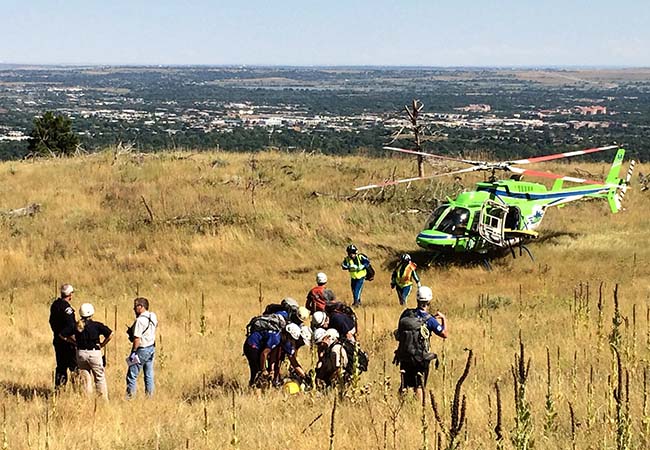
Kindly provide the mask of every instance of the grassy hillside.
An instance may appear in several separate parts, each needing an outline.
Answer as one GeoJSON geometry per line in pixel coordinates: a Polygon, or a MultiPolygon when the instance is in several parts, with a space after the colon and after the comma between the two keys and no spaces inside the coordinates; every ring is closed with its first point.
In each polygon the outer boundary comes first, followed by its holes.
{"type": "MultiPolygon", "coordinates": [[[[398,255],[406,250],[422,258],[413,241],[434,202],[463,188],[449,180],[354,196],[351,188],[392,176],[412,175],[416,169],[411,159],[375,159],[284,153],[120,155],[108,152],[74,159],[4,163],[0,165],[0,210],[16,209],[36,201],[43,207],[34,217],[0,218],[0,289],[1,293],[0,397],[5,413],[2,427],[5,448],[87,449],[182,448],[328,448],[334,394],[310,393],[286,397],[282,392],[255,393],[245,388],[248,368],[241,352],[245,323],[266,304],[290,295],[302,302],[318,271],[328,272],[331,289],[350,302],[349,277],[338,268],[350,241],[370,256],[378,271],[376,280],[366,285],[359,313],[361,342],[371,355],[370,371],[363,376],[364,389],[350,394],[336,409],[334,448],[423,448],[422,407],[409,397],[402,407],[396,393],[400,371],[390,363],[396,345],[391,335],[401,311],[388,279],[398,255]],[[63,281],[76,286],[75,308],[86,301],[94,303],[98,318],[117,330],[108,349],[109,404],[96,403],[73,392],[50,396],[55,362],[47,320],[51,301],[63,281]],[[124,401],[126,358],[129,348],[124,326],[132,321],[132,299],[138,294],[148,297],[161,322],[157,352],[157,394],[151,401],[138,400],[124,401]]],[[[496,382],[500,385],[505,449],[512,447],[511,438],[533,438],[539,448],[616,448],[617,438],[642,446],[650,442],[650,419],[644,385],[650,353],[650,279],[647,218],[650,196],[633,189],[626,200],[626,211],[612,216],[605,202],[591,201],[548,211],[542,226],[542,239],[530,245],[536,261],[523,257],[500,259],[490,273],[477,266],[421,267],[420,276],[435,292],[435,308],[447,313],[451,338],[431,341],[441,357],[441,366],[428,381],[447,425],[455,385],[467,358],[466,348],[474,350],[475,361],[463,386],[468,416],[459,438],[463,448],[495,448],[496,382]],[[522,336],[526,360],[532,359],[525,395],[531,409],[531,430],[520,409],[518,432],[511,370],[522,336]],[[614,313],[613,290],[616,283],[622,317],[619,372],[610,345],[614,313]],[[618,415],[614,393],[620,373],[624,388],[629,383],[629,402],[622,401],[618,415]]],[[[446,438],[427,402],[425,419],[428,448],[445,448],[446,438]]],[[[608,166],[572,162],[543,168],[569,174],[577,167],[603,178],[608,166]]],[[[298,358],[309,368],[312,355],[302,348],[298,358]]],[[[466,178],[466,188],[479,178],[466,178]]]]}

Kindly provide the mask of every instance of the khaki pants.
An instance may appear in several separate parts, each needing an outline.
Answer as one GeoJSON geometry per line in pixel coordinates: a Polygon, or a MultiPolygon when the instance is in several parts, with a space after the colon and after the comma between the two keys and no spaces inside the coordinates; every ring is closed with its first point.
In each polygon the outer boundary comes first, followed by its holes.
{"type": "Polygon", "coordinates": [[[102,398],[108,399],[108,394],[104,368],[102,361],[102,355],[100,350],[77,350],[77,362],[80,373],[81,383],[84,390],[87,394],[93,394],[93,380],[94,382],[96,391],[101,394],[102,398]]]}

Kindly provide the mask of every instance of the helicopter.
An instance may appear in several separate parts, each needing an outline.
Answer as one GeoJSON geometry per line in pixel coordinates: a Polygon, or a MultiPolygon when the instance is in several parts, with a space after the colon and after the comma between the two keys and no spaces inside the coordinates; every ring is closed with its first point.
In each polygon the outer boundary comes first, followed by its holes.
{"type": "Polygon", "coordinates": [[[359,191],[438,177],[478,171],[490,171],[488,181],[477,182],[475,190],[460,193],[454,200],[450,198],[434,210],[416,238],[416,243],[425,250],[433,252],[433,259],[441,255],[468,253],[476,255],[486,255],[492,252],[499,253],[509,250],[515,256],[514,249],[518,246],[521,255],[523,251],[533,258],[525,243],[539,236],[537,231],[549,207],[562,205],[584,198],[606,198],[613,214],[619,211],[634,169],[635,161],[631,160],[625,179],[619,178],[626,150],[616,144],[588,149],[508,161],[493,162],[462,159],[395,147],[384,147],[384,149],[435,159],[446,160],[471,165],[467,168],[439,174],[390,181],[355,188],[359,191]],[[596,181],[523,168],[517,166],[594,153],[617,149],[614,160],[605,181],[596,181]],[[544,184],[521,180],[523,175],[555,179],[550,191],[544,184]],[[513,175],[507,179],[497,179],[496,172],[509,172],[513,175]],[[565,182],[575,183],[579,186],[564,187],[565,182]]]}

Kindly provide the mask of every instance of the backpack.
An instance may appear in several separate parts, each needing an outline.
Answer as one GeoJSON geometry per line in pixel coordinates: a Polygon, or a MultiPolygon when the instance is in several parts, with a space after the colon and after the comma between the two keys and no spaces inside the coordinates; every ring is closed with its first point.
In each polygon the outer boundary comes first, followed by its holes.
{"type": "Polygon", "coordinates": [[[328,303],[327,299],[325,296],[325,291],[326,287],[323,285],[312,288],[308,294],[307,299],[307,306],[312,312],[319,311],[325,311],[328,303]]]}
{"type": "Polygon", "coordinates": [[[369,265],[366,268],[366,275],[365,279],[368,281],[373,281],[376,273],[375,270],[371,264],[367,264],[369,265]]]}
{"type": "Polygon", "coordinates": [[[333,313],[339,313],[344,314],[352,318],[353,318],[356,327],[357,321],[356,314],[352,308],[348,305],[342,302],[334,302],[328,303],[325,307],[325,311],[329,316],[333,313]]]}
{"type": "Polygon", "coordinates": [[[415,309],[410,309],[405,311],[399,321],[398,328],[395,333],[396,338],[399,343],[395,353],[396,360],[400,363],[404,363],[413,366],[427,366],[431,360],[435,359],[436,355],[429,351],[429,341],[430,333],[425,324],[427,319],[418,316],[415,309]]]}
{"type": "Polygon", "coordinates": [[[282,331],[286,325],[285,317],[275,314],[271,314],[267,315],[264,315],[253,317],[246,326],[246,335],[249,336],[255,332],[261,332],[265,331],[276,332],[282,331]]]}
{"type": "Polygon", "coordinates": [[[272,304],[268,304],[265,308],[263,312],[263,315],[268,315],[277,313],[281,311],[286,311],[288,312],[286,308],[281,304],[274,303],[272,304]]]}
{"type": "Polygon", "coordinates": [[[359,373],[367,371],[369,359],[368,354],[360,348],[359,344],[346,339],[342,339],[338,342],[342,345],[346,352],[348,361],[345,370],[346,374],[353,375],[355,368],[355,356],[356,358],[356,367],[359,373]]]}
{"type": "Polygon", "coordinates": [[[302,322],[299,317],[298,311],[298,307],[290,304],[284,300],[279,304],[275,303],[269,304],[264,308],[263,315],[267,315],[276,314],[279,312],[287,312],[289,321],[300,325],[302,322]]]}

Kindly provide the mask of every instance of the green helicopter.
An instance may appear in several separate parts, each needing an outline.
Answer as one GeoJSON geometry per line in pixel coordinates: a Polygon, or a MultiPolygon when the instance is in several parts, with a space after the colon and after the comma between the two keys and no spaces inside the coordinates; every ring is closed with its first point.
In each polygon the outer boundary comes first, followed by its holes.
{"type": "Polygon", "coordinates": [[[476,190],[461,193],[454,200],[450,199],[435,209],[426,222],[424,228],[416,237],[416,243],[421,247],[438,255],[447,254],[469,253],[485,255],[492,251],[510,249],[513,255],[515,246],[526,251],[532,259],[531,252],[522,244],[539,236],[537,231],[549,207],[562,205],[585,198],[600,198],[608,200],[612,213],[618,212],[632,176],[635,161],[631,160],[625,179],[619,178],[625,153],[624,149],[617,145],[608,146],[509,161],[491,162],[461,159],[393,147],[383,147],[389,150],[431,158],[448,160],[471,165],[471,167],[440,174],[384,182],[355,188],[359,191],[414,181],[483,170],[492,172],[489,181],[476,183],[476,190]],[[596,181],[521,168],[516,166],[546,161],[616,149],[616,155],[605,181],[596,181]],[[523,175],[555,179],[551,189],[540,183],[521,181],[523,175]],[[498,170],[513,173],[512,178],[499,180],[495,175],[498,170]],[[565,182],[578,183],[576,187],[564,187],[565,182]]]}

